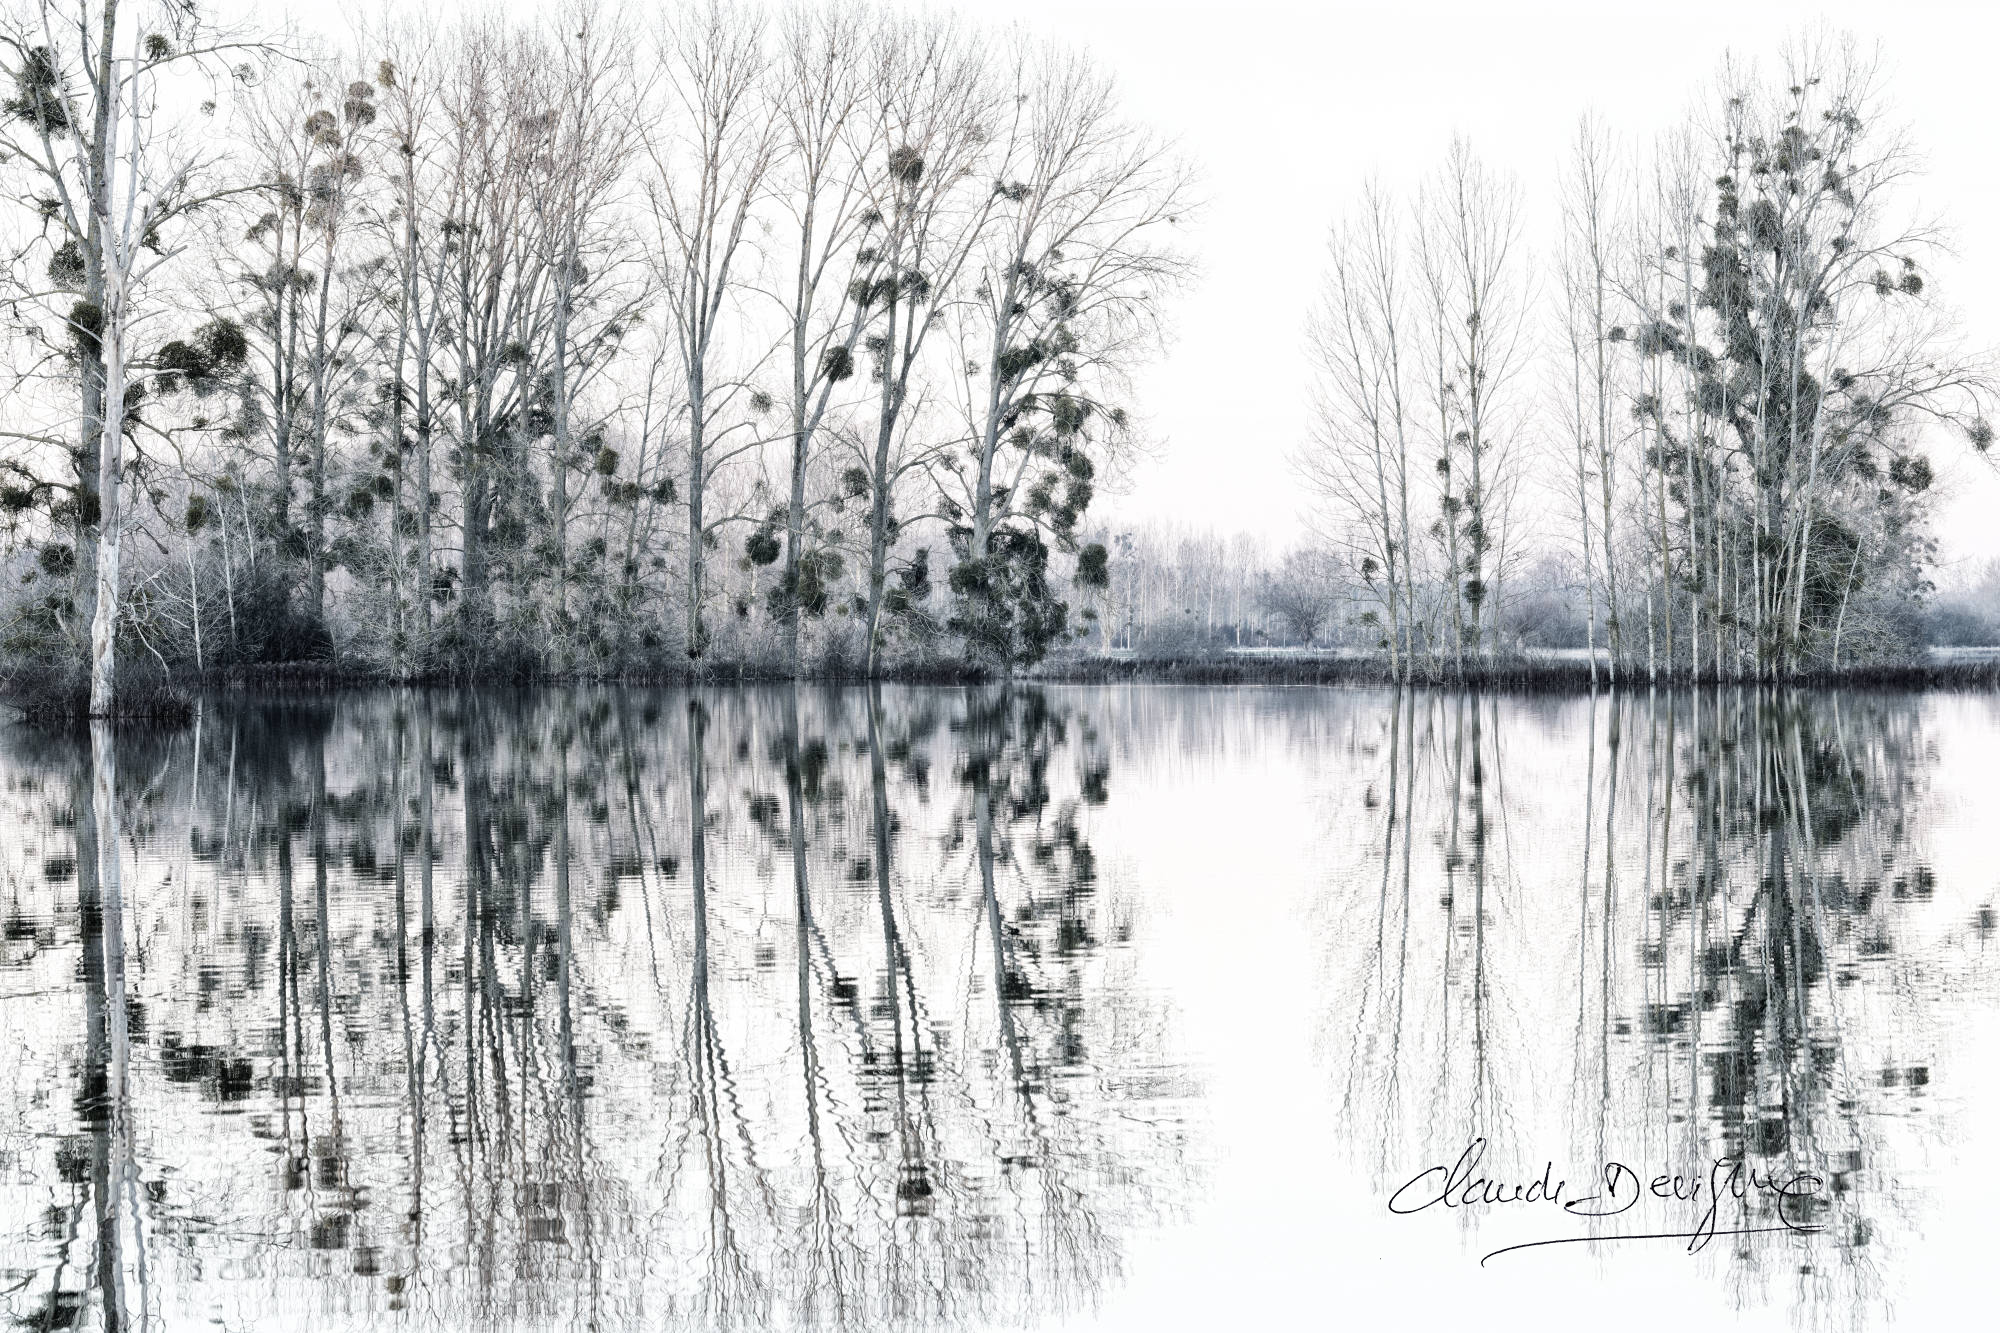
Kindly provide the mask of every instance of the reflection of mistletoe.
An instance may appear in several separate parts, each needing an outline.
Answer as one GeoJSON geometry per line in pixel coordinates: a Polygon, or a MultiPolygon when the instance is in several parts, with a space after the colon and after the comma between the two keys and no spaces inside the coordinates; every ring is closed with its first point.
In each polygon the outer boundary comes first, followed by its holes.
{"type": "MultiPolygon", "coordinates": [[[[1378,1170],[1400,1168],[1413,1149],[1465,1144],[1460,1125],[1468,1071],[1495,1073],[1481,1046],[1482,986],[1507,958],[1531,954],[1560,971],[1576,967],[1575,1070],[1564,1107],[1579,1156],[1598,1161],[1621,1134],[1665,1145],[1676,1160],[1736,1159],[1760,1176],[1821,1178],[1818,1196],[1786,1203],[1790,1222],[1821,1227],[1841,1258],[1813,1264],[1814,1282],[1865,1295],[1874,1289],[1887,1166],[1871,1127],[1882,1100],[1922,1096],[1932,1070],[1893,1049],[1899,1029],[1860,1024],[1874,1006],[1847,1000],[1874,976],[1882,989],[1899,948],[1894,917],[1935,895],[1934,877],[1909,839],[1919,817],[1925,749],[1908,702],[1712,692],[1668,701],[1620,698],[1579,718],[1576,776],[1583,786],[1562,809],[1573,847],[1586,848],[1572,946],[1561,928],[1532,930],[1527,939],[1482,930],[1476,905],[1488,820],[1500,834],[1536,807],[1512,803],[1502,785],[1500,713],[1483,746],[1472,718],[1432,695],[1385,705],[1355,750],[1368,758],[1366,787],[1351,793],[1370,821],[1351,850],[1368,864],[1326,925],[1340,952],[1328,974],[1348,998],[1327,1011],[1329,1045],[1351,1042],[1345,1112],[1358,1122],[1373,1116],[1386,1150],[1378,1170]],[[1454,1087],[1434,1102],[1406,1086],[1412,1073],[1454,1087]],[[1446,904],[1450,926],[1441,936],[1422,929],[1432,901],[1446,904]],[[1410,848],[1428,834],[1444,855],[1442,866],[1410,848]],[[1443,746],[1427,745],[1423,713],[1443,724],[1443,746]]],[[[1781,1245],[1749,1242],[1727,1252],[1765,1266],[1788,1255],[1781,1245]]],[[[1768,1199],[1751,1205],[1739,1225],[1777,1225],[1768,1199]]],[[[1473,1127],[1499,1153],[1507,1147],[1491,1114],[1473,1127]]],[[[1508,912],[1564,909],[1507,896],[1508,912]]]]}
{"type": "MultiPolygon", "coordinates": [[[[971,795],[970,807],[1002,1012],[1002,1028],[1024,1100],[1047,1090],[1052,1073],[1086,1064],[1080,967],[1099,950],[1096,857],[1079,824],[1079,798],[1053,802],[1048,768],[1068,740],[1070,720],[1052,711],[1043,692],[1004,690],[975,693],[968,703],[968,749],[960,779],[971,795]],[[999,876],[1004,869],[1020,897],[1003,912],[999,876]],[[1048,1045],[1038,1049],[1031,1033],[1040,1023],[1048,1045]]],[[[1082,776],[1085,801],[1106,799],[1106,772],[1100,760],[1086,763],[1082,776]]]]}
{"type": "MultiPolygon", "coordinates": [[[[1841,717],[1843,703],[1770,692],[1717,713],[1720,724],[1689,746],[1687,787],[1695,802],[1694,845],[1670,902],[1686,925],[1690,980],[1679,996],[1668,993],[1645,1010],[1644,1032],[1657,1043],[1696,1041],[1704,1064],[1709,1120],[1721,1138],[1721,1153],[1777,1172],[1818,1174],[1829,1187],[1788,1209],[1794,1223],[1821,1225],[1859,1284],[1876,1281],[1866,1253],[1875,1229],[1863,1206],[1881,1203],[1863,1188],[1879,1169],[1869,1158],[1865,1088],[1894,1081],[1856,1067],[1840,996],[1895,951],[1888,912],[1933,894],[1929,866],[1909,863],[1908,824],[1919,790],[1913,759],[1918,745],[1907,708],[1868,702],[1857,720],[1841,717]]],[[[1657,959],[1671,942],[1652,947],[1657,959]]]]}
{"type": "MultiPolygon", "coordinates": [[[[656,1319],[762,1324],[795,1311],[817,1326],[932,1324],[969,1313],[1003,1322],[1086,1303],[1118,1266],[1120,1222],[1151,1212],[1135,1194],[1174,1170],[1172,1125],[1135,1151],[1132,1126],[1153,1113],[1133,1036],[1157,1035],[1157,1017],[1102,966],[1108,939],[1082,814],[1112,787],[1091,731],[1018,691],[961,731],[940,693],[902,694],[862,715],[852,694],[715,692],[686,717],[656,694],[582,691],[520,699],[387,693],[321,707],[230,710],[205,724],[191,764],[184,738],[134,743],[126,769],[164,775],[127,827],[148,847],[190,849],[178,877],[213,925],[170,912],[147,926],[152,958],[219,962],[217,980],[150,990],[156,1123],[173,1114],[205,1151],[268,1132],[279,1152],[235,1154],[217,1197],[161,1210],[174,1259],[206,1266],[248,1236],[275,1279],[273,1300],[420,1302],[443,1289],[501,1323],[616,1302],[610,1278],[646,1253],[645,1300],[656,1319]],[[981,771],[989,836],[934,790],[936,773],[981,771]],[[968,943],[982,964],[994,939],[1010,983],[961,964],[968,943]],[[271,1115],[200,1115],[201,1098],[271,1115]],[[950,816],[960,835],[940,853],[932,836],[950,816]],[[961,766],[945,756],[969,745],[984,757],[961,766]],[[983,859],[992,887],[968,894],[983,859]]],[[[94,860],[78,849],[48,874],[80,880],[94,860]]]]}

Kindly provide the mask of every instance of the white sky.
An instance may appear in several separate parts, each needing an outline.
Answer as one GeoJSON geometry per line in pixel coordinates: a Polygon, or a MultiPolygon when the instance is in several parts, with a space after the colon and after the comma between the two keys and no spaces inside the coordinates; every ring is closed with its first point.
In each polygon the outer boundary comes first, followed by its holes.
{"type": "MultiPolygon", "coordinates": [[[[1284,455],[1306,433],[1308,371],[1301,332],[1321,274],[1325,231],[1374,172],[1393,185],[1431,171],[1455,132],[1465,133],[1486,162],[1516,174],[1523,186],[1531,245],[1543,250],[1552,228],[1556,177],[1580,116],[1590,109],[1635,144],[1669,126],[1716,73],[1726,50],[1772,62],[1787,35],[1820,21],[1882,45],[1892,107],[1929,163],[1920,199],[1955,230],[1956,262],[1940,266],[1941,295],[1963,312],[1967,337],[1976,346],[2000,346],[2000,225],[1991,81],[2000,5],[1720,3],[1535,5],[1515,3],[1306,4],[1253,0],[1224,3],[1143,3],[1136,0],[1013,0],[1007,5],[956,3],[970,18],[1007,17],[1085,45],[1118,74],[1132,113],[1178,139],[1203,172],[1206,207],[1191,233],[1203,278],[1180,305],[1174,346],[1139,382],[1139,408],[1164,449],[1135,472],[1129,494],[1108,501],[1111,513],[1262,533],[1277,543],[1297,537],[1299,494],[1284,455]]],[[[1946,443],[1932,452],[1953,494],[1940,514],[1945,559],[2000,556],[2000,478],[1946,443]]]]}
{"type": "MultiPolygon", "coordinates": [[[[2000,155],[1993,147],[1992,52],[2000,35],[2000,5],[1680,0],[1673,5],[1476,3],[1162,3],[1157,0],[895,0],[912,8],[956,8],[981,25],[1014,22],[1088,48],[1118,77],[1131,113],[1176,140],[1201,171],[1205,206],[1188,231],[1202,277],[1178,303],[1169,353],[1139,377],[1135,407],[1155,443],[1155,456],[1137,466],[1125,491],[1100,502],[1111,518],[1180,520],[1226,533],[1251,530],[1280,545],[1300,536],[1300,494],[1285,457],[1306,432],[1309,375],[1302,330],[1321,275],[1325,232],[1373,173],[1392,185],[1413,182],[1435,167],[1453,134],[1463,132],[1490,166],[1512,172],[1523,185],[1529,246],[1546,251],[1553,231],[1555,182],[1579,117],[1591,110],[1635,146],[1672,124],[1716,74],[1726,50],[1771,63],[1787,36],[1820,22],[1882,46],[1890,104],[1928,162],[1919,202],[1954,229],[1955,259],[1931,267],[1935,290],[1961,312],[1971,345],[2000,348],[2000,155]]],[[[2000,557],[2000,478],[1962,447],[1943,440],[1932,452],[1946,492],[1938,533],[1947,563],[2000,557]]],[[[338,25],[331,5],[291,10],[304,26],[338,25]]],[[[517,13],[534,9],[536,0],[502,0],[517,13]]]]}

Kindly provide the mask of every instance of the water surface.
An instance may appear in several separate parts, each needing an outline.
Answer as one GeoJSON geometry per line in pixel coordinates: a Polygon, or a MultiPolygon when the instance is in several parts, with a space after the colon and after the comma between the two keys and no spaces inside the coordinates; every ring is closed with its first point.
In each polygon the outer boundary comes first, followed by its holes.
{"type": "Polygon", "coordinates": [[[597,690],[210,700],[186,732],[119,735],[108,805],[87,742],[11,730],[0,743],[0,1314],[29,1328],[1128,1328],[1319,1325],[1353,1305],[1524,1328],[1613,1302],[1624,1325],[1917,1326],[1973,1289],[1995,1105],[1993,784],[2000,711],[1989,696],[1690,691],[1548,698],[1342,689],[597,690]],[[1559,1200],[1483,1204],[1533,1181],[1559,1200]]]}

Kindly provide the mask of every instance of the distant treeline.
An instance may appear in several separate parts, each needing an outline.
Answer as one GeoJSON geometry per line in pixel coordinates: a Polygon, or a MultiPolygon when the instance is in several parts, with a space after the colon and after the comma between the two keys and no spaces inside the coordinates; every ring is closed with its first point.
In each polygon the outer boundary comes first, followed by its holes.
{"type": "MultiPolygon", "coordinates": [[[[1244,534],[1224,536],[1183,526],[1146,524],[1091,532],[1110,551],[1101,615],[1057,658],[1186,665],[1259,650],[1338,650],[1348,674],[1400,675],[1402,663],[1385,648],[1378,588],[1345,553],[1309,540],[1284,551],[1244,534]]],[[[1435,627],[1419,624],[1415,675],[1429,678],[1476,677],[1489,665],[1507,676],[1532,671],[1554,678],[1568,674],[1548,661],[1551,652],[1572,651],[1588,683],[1587,650],[1608,664],[1609,650],[1601,633],[1593,635],[1584,576],[1577,553],[1551,552],[1514,566],[1485,633],[1487,651],[1453,663],[1442,644],[1428,648],[1435,627]]],[[[1969,574],[1960,573],[1924,598],[1873,611],[1870,636],[1837,666],[1830,661],[1800,663],[1793,676],[1927,664],[1927,648],[2000,646],[2000,559],[1969,574]]],[[[1639,675],[1684,677],[1689,670],[1684,656],[1647,662],[1643,655],[1627,664],[1639,675]]],[[[1231,669],[1254,674],[1262,668],[1245,663],[1231,669]]],[[[1748,664],[1726,676],[1756,675],[1748,664]]],[[[1281,674],[1297,669],[1293,664],[1268,668],[1281,674]]]]}

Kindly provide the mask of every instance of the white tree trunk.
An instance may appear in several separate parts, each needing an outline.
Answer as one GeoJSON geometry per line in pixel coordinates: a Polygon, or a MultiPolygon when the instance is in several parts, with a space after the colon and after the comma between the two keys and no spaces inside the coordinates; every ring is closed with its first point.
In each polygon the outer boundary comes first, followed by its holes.
{"type": "Polygon", "coordinates": [[[90,715],[95,718],[109,718],[115,710],[115,643],[119,589],[124,377],[122,272],[107,273],[107,297],[102,330],[102,353],[105,376],[104,425],[100,435],[99,480],[99,536],[96,575],[96,607],[92,625],[90,715]]]}

